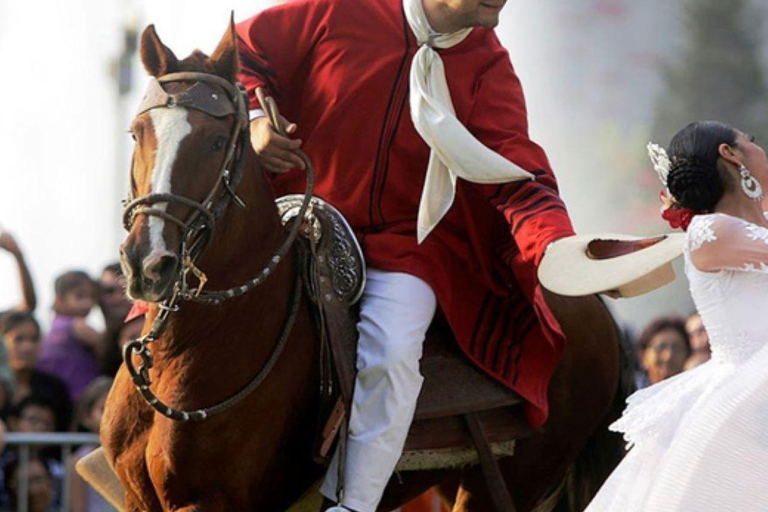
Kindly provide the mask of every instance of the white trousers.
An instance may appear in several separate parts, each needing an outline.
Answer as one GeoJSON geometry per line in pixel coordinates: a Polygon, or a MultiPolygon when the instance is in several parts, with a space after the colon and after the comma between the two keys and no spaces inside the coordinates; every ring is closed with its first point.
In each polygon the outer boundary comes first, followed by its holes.
{"type": "MultiPolygon", "coordinates": [[[[344,486],[341,504],[358,512],[375,512],[388,482],[401,455],[408,431],[412,422],[423,379],[418,368],[426,332],[436,312],[436,297],[430,286],[421,279],[408,274],[368,269],[366,286],[361,301],[360,321],[358,325],[359,339],[357,354],[357,373],[349,423],[349,431],[344,470],[344,486]]],[[[331,464],[321,489],[322,495],[337,502],[338,451],[331,464]]]]}

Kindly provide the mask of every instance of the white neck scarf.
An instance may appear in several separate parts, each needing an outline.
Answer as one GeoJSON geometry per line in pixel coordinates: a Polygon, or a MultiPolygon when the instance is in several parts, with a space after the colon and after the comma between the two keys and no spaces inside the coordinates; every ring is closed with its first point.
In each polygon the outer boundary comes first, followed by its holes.
{"type": "Polygon", "coordinates": [[[417,238],[420,244],[440,221],[450,208],[454,200],[457,176],[474,183],[495,184],[524,179],[533,179],[533,175],[486,147],[469,132],[456,117],[445,75],[444,65],[440,56],[433,48],[450,48],[460,43],[471,33],[471,28],[448,34],[436,34],[431,31],[421,0],[403,0],[406,18],[420,46],[413,60],[410,72],[410,98],[411,117],[417,131],[431,149],[426,179],[419,206],[417,238]]]}

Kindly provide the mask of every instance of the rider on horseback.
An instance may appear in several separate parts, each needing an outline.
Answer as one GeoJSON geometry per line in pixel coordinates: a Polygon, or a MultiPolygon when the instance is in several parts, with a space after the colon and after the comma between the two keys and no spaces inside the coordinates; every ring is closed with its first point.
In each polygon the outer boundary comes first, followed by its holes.
{"type": "Polygon", "coordinates": [[[361,242],[369,267],[360,313],[357,377],[350,417],[342,496],[337,496],[337,454],[321,491],[341,505],[337,510],[375,511],[403,448],[422,383],[419,365],[425,333],[439,308],[467,356],[493,377],[525,397],[527,418],[534,428],[547,420],[547,384],[563,350],[564,338],[540,291],[535,271],[548,243],[574,233],[544,151],[529,139],[523,92],[506,53],[493,32],[506,0],[297,0],[266,10],[238,26],[241,78],[251,96],[251,137],[264,168],[277,173],[272,182],[278,195],[300,192],[304,183],[298,173],[282,174],[303,164],[294,151],[302,146],[318,169],[316,194],[343,211],[361,242]],[[253,92],[260,86],[278,101],[293,139],[275,133],[259,108],[253,92]]]}

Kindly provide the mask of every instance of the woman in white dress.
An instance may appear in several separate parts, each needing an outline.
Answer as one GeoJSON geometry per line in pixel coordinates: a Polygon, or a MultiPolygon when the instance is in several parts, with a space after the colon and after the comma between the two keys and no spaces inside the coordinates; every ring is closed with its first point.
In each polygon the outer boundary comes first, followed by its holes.
{"type": "Polygon", "coordinates": [[[722,123],[706,122],[689,125],[672,139],[667,155],[660,148],[649,146],[655,165],[666,187],[674,214],[664,217],[678,219],[687,230],[684,258],[691,293],[710,336],[712,359],[696,368],[631,395],[622,418],[610,427],[623,434],[632,449],[606,482],[585,512],[749,512],[768,511],[768,222],[763,212],[761,183],[768,186],[768,166],[765,152],[750,137],[722,123]]]}

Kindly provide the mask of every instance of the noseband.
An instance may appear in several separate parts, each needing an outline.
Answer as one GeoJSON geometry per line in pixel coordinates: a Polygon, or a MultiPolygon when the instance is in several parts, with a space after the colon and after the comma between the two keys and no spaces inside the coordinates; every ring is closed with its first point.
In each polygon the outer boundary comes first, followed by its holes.
{"type": "MultiPolygon", "coordinates": [[[[270,372],[288,340],[299,309],[301,294],[301,280],[297,272],[285,324],[271,356],[259,372],[241,391],[218,405],[194,411],[181,411],[164,404],[149,388],[151,382],[149,371],[153,363],[149,344],[157,340],[165,329],[169,315],[179,310],[185,300],[211,305],[219,305],[228,299],[243,295],[264,282],[286,256],[294,243],[305,220],[314,188],[314,167],[306,155],[299,150],[298,154],[305,163],[307,175],[307,188],[298,215],[294,218],[286,239],[257,275],[242,285],[225,290],[209,291],[203,290],[206,280],[205,274],[197,268],[196,263],[210,243],[216,226],[232,200],[240,207],[246,206],[235,193],[242,177],[250,141],[248,124],[247,95],[239,81],[235,86],[216,75],[198,72],[179,72],[152,79],[136,116],[156,108],[187,108],[197,110],[219,119],[234,114],[235,121],[228,143],[228,148],[215,185],[202,202],[170,193],[157,193],[134,198],[134,186],[123,213],[123,222],[126,229],[130,230],[137,216],[143,215],[161,218],[177,226],[182,233],[181,264],[177,273],[171,298],[159,304],[160,310],[146,334],[127,343],[123,350],[123,359],[135,385],[140,393],[155,410],[172,419],[182,421],[200,421],[229,409],[257,388],[270,372]],[[186,222],[155,206],[159,203],[175,203],[191,208],[192,212],[186,222]],[[172,82],[193,82],[192,86],[178,94],[169,94],[161,85],[172,82]],[[200,283],[196,289],[189,289],[187,278],[190,272],[198,278],[200,283]],[[135,354],[141,361],[137,368],[132,359],[135,354]],[[223,98],[216,87],[223,89],[227,94],[223,98]]],[[[274,100],[257,91],[257,96],[274,129],[286,136],[274,100]]]]}

